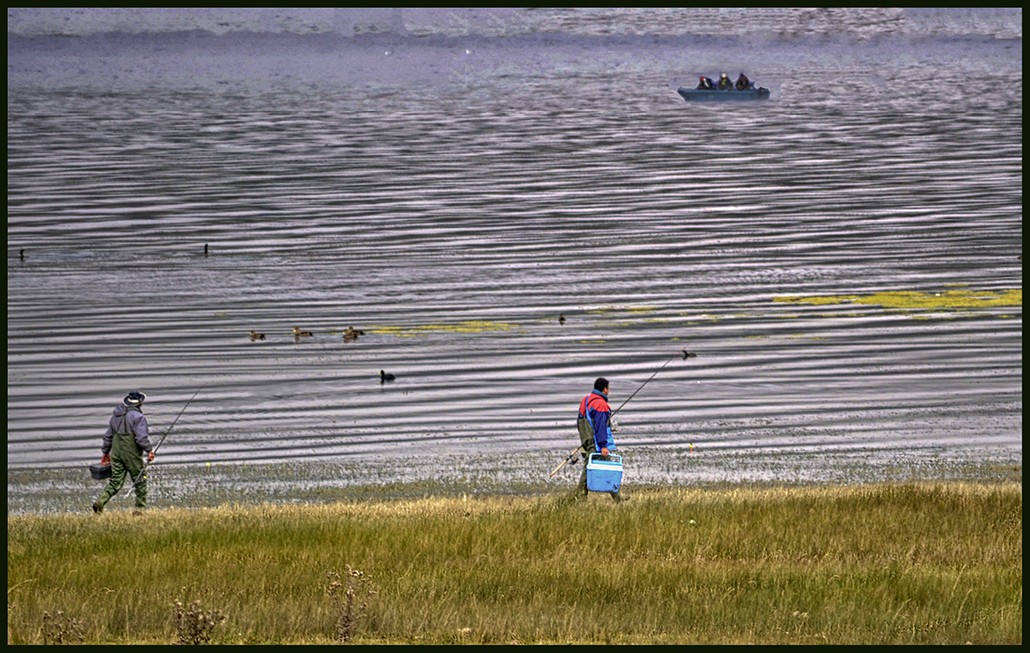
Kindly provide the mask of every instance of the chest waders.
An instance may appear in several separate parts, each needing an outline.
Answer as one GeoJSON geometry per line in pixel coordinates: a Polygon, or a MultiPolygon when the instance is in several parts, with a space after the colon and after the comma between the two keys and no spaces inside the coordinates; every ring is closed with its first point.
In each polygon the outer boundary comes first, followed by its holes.
{"type": "Polygon", "coordinates": [[[580,438],[582,449],[586,452],[590,452],[595,449],[594,430],[590,418],[577,418],[577,427],[580,438]]]}
{"type": "Polygon", "coordinates": [[[135,508],[140,509],[146,508],[147,489],[145,467],[142,456],[143,450],[136,441],[135,434],[127,422],[128,411],[122,418],[122,423],[113,435],[112,448],[110,452],[112,475],[108,483],[103,490],[94,505],[94,510],[100,512],[113,496],[121,490],[127,474],[132,481],[135,494],[135,508]]]}
{"type": "MultiPolygon", "coordinates": [[[[581,442],[581,448],[584,453],[585,458],[589,458],[589,454],[595,451],[594,431],[593,426],[589,418],[577,418],[577,427],[581,442]]],[[[584,465],[578,484],[578,488],[577,492],[585,496],[588,494],[586,473],[587,473],[585,460],[584,465]]]]}

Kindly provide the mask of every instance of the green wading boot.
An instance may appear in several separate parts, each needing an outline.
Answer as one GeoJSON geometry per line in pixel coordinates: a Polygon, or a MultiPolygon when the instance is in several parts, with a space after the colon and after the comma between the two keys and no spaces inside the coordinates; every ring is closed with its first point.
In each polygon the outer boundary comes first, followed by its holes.
{"type": "Polygon", "coordinates": [[[588,498],[589,494],[587,487],[586,471],[585,460],[584,462],[584,466],[575,491],[574,492],[574,496],[579,499],[584,499],[588,498]]]}

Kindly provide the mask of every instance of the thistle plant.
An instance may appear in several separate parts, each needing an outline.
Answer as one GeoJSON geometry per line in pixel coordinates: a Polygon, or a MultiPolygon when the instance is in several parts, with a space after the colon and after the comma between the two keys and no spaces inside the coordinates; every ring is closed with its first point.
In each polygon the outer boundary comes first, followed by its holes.
{"type": "Polygon", "coordinates": [[[82,620],[66,617],[63,611],[59,610],[52,616],[48,611],[44,611],[42,619],[42,635],[44,645],[72,643],[83,643],[85,631],[85,625],[82,620]]]}
{"type": "Polygon", "coordinates": [[[349,643],[357,630],[358,624],[367,611],[369,600],[377,591],[363,571],[353,569],[350,565],[346,565],[346,577],[345,582],[341,581],[340,575],[336,571],[331,571],[326,574],[328,582],[327,592],[334,607],[337,620],[336,636],[339,643],[349,643]]]}
{"type": "Polygon", "coordinates": [[[174,614],[176,626],[178,644],[208,644],[211,640],[211,633],[216,626],[227,618],[219,611],[205,611],[201,609],[199,600],[193,600],[188,609],[184,609],[182,602],[177,599],[174,603],[174,614]]]}

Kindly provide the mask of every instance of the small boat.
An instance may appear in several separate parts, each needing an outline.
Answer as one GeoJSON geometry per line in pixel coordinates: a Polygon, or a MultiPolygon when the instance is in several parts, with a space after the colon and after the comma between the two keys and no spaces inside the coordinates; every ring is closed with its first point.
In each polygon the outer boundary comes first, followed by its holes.
{"type": "Polygon", "coordinates": [[[733,89],[720,90],[715,88],[709,89],[701,89],[681,87],[677,89],[678,94],[686,101],[697,101],[714,102],[761,100],[770,98],[770,91],[765,87],[753,87],[741,90],[733,89]]]}

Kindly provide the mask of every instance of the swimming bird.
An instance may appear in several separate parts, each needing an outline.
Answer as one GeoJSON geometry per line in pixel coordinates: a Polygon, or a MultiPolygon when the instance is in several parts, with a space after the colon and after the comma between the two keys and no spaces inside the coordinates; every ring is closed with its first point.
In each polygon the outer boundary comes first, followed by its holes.
{"type": "Polygon", "coordinates": [[[253,343],[253,341],[261,340],[265,340],[265,334],[257,332],[254,330],[250,330],[250,339],[253,343]]]}
{"type": "Polygon", "coordinates": [[[682,350],[683,358],[684,360],[688,358],[691,358],[696,357],[696,353],[690,352],[689,352],[685,349],[682,350]]]}
{"type": "Polygon", "coordinates": [[[205,243],[204,248],[204,255],[207,256],[208,256],[208,244],[205,243]]]}
{"type": "Polygon", "coordinates": [[[297,327],[293,327],[293,335],[297,338],[302,337],[309,337],[314,335],[311,331],[302,331],[297,327]]]}
{"type": "Polygon", "coordinates": [[[396,377],[392,374],[385,373],[385,371],[381,369],[380,373],[381,383],[390,382],[394,381],[396,377]]]}
{"type": "Polygon", "coordinates": [[[564,325],[566,321],[566,319],[564,315],[562,314],[561,313],[558,319],[560,325],[564,325]]]}
{"type": "Polygon", "coordinates": [[[352,326],[348,326],[346,330],[343,333],[343,338],[345,342],[352,342],[357,340],[359,335],[363,335],[366,333],[362,330],[355,330],[352,326]]]}
{"type": "Polygon", "coordinates": [[[23,249],[21,249],[19,253],[20,257],[20,260],[24,261],[24,254],[25,250],[23,249]]]}

